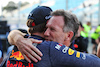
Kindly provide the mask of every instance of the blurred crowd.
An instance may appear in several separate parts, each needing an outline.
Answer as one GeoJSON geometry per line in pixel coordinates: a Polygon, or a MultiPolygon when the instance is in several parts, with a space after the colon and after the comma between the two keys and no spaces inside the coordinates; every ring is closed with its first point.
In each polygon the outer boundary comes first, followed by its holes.
{"type": "Polygon", "coordinates": [[[74,45],[71,45],[72,49],[73,47],[74,49],[79,51],[88,53],[88,49],[89,41],[92,45],[91,44],[92,48],[92,54],[96,55],[97,53],[97,46],[99,45],[100,41],[100,24],[97,25],[99,26],[93,27],[92,28],[91,22],[88,21],[86,24],[82,24],[82,22],[80,22],[80,26],[78,32],[76,36],[76,38],[74,42],[74,45]],[[89,40],[90,39],[92,40],[89,40]]]}

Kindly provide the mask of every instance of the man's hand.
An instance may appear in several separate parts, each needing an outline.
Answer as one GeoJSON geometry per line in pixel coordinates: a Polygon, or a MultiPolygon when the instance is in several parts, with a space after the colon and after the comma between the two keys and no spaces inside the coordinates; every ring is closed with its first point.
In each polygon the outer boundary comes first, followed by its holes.
{"type": "Polygon", "coordinates": [[[30,38],[32,39],[22,38],[24,39],[19,38],[16,43],[17,47],[27,61],[31,63],[31,59],[30,61],[31,58],[34,62],[39,62],[37,61],[42,59],[41,58],[40,56],[42,56],[42,54],[36,47],[31,44],[34,43],[38,43],[38,44],[42,42],[42,41],[37,40],[30,38]]]}
{"type": "Polygon", "coordinates": [[[34,43],[40,43],[43,41],[36,40],[31,38],[31,39],[24,38],[24,36],[25,34],[17,30],[14,30],[10,32],[8,36],[8,40],[10,44],[16,45],[19,50],[27,61],[31,63],[31,59],[35,62],[39,62],[37,61],[42,59],[41,58],[40,56],[42,56],[42,54],[36,47],[31,44],[34,43]]]}

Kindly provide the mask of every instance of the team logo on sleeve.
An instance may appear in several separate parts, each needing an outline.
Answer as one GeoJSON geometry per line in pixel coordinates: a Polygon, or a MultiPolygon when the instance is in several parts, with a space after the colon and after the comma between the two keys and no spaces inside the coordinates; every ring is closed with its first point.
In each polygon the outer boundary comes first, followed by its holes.
{"type": "Polygon", "coordinates": [[[76,55],[77,58],[81,57],[80,56],[80,52],[77,52],[76,55]]]}
{"type": "Polygon", "coordinates": [[[83,52],[83,56],[82,59],[85,60],[86,58],[86,56],[83,52]]]}
{"type": "Polygon", "coordinates": [[[69,48],[68,53],[70,55],[74,54],[74,50],[73,50],[69,48]]]}
{"type": "MultiPolygon", "coordinates": [[[[68,54],[70,55],[72,55],[76,52],[70,48],[69,47],[68,54]]],[[[79,58],[80,58],[80,52],[77,51],[76,53],[76,57],[79,58]]]]}
{"type": "Polygon", "coordinates": [[[68,47],[66,47],[61,51],[64,53],[66,53],[68,49],[68,47]]]}
{"type": "Polygon", "coordinates": [[[54,47],[59,50],[60,50],[60,49],[62,45],[63,44],[58,44],[54,47]]]}
{"type": "MultiPolygon", "coordinates": [[[[71,56],[72,55],[73,55],[78,58],[80,58],[80,52],[74,50],[66,46],[66,48],[65,46],[62,50],[61,48],[63,54],[64,53],[69,53],[67,54],[71,56]]],[[[62,44],[56,44],[55,48],[58,50],[60,50],[60,49],[62,46],[62,44]]],[[[85,59],[86,58],[84,54],[83,55],[82,59],[85,59]]]]}

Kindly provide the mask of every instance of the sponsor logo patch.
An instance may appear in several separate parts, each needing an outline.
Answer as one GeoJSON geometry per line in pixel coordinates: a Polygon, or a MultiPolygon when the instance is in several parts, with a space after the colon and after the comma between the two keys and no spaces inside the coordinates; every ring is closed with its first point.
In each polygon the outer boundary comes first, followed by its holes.
{"type": "Polygon", "coordinates": [[[25,58],[24,57],[21,53],[20,51],[13,52],[15,51],[13,49],[10,57],[10,58],[14,58],[13,57],[17,59],[17,60],[21,60],[25,58]]]}

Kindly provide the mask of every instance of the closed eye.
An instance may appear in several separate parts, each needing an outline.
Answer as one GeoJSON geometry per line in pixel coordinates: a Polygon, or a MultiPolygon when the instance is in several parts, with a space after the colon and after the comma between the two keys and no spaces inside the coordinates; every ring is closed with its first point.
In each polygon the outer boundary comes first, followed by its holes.
{"type": "Polygon", "coordinates": [[[55,31],[55,29],[54,28],[50,28],[51,31],[55,31]]]}

